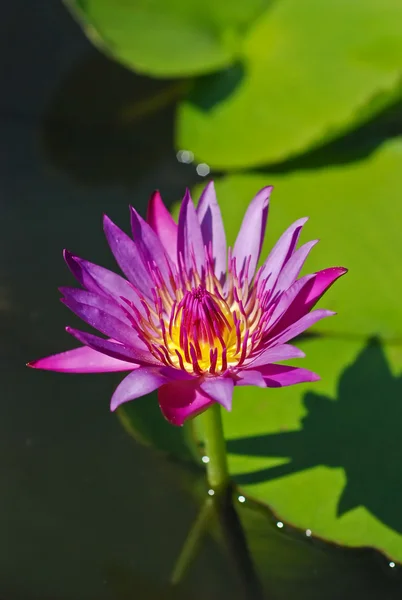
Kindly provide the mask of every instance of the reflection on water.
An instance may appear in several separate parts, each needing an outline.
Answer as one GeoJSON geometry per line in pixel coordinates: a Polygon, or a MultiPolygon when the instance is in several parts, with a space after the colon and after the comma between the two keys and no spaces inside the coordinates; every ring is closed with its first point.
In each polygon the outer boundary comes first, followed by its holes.
{"type": "MultiPolygon", "coordinates": [[[[123,224],[130,201],[143,213],[148,195],[157,183],[169,202],[175,201],[185,186],[199,179],[192,161],[178,161],[171,145],[174,93],[181,94],[179,82],[170,82],[169,94],[162,85],[138,78],[109,62],[90,47],[61,4],[14,0],[3,7],[2,38],[7,41],[7,51],[2,53],[2,160],[0,164],[2,229],[0,263],[1,396],[0,409],[0,595],[4,600],[181,599],[244,599],[238,561],[235,568],[227,555],[217,526],[211,529],[181,587],[172,591],[166,582],[197,511],[196,490],[200,476],[133,442],[109,410],[109,398],[120,376],[73,376],[29,371],[23,366],[28,359],[65,349],[69,339],[63,328],[75,320],[57,301],[57,287],[71,280],[61,256],[62,246],[106,266],[113,266],[100,226],[102,211],[123,224]],[[131,121],[123,126],[117,117],[121,114],[131,115],[131,121]]],[[[401,579],[398,567],[383,569],[384,560],[373,553],[353,553],[317,544],[310,532],[300,539],[239,496],[236,503],[267,599],[285,599],[400,598],[401,579]]]]}

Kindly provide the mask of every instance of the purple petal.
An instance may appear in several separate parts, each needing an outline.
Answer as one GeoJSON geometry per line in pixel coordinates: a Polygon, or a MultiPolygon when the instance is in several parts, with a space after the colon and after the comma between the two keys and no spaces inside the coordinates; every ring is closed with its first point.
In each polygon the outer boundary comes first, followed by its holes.
{"type": "Polygon", "coordinates": [[[232,405],[232,399],[234,384],[232,377],[209,377],[199,385],[201,389],[204,392],[214,400],[223,406],[226,410],[231,411],[232,405]]]}
{"type": "Polygon", "coordinates": [[[162,375],[157,368],[147,367],[140,367],[131,373],[119,384],[114,393],[111,400],[110,409],[112,411],[116,410],[121,404],[148,394],[157,389],[167,381],[166,376],[162,375]]]}
{"type": "Polygon", "coordinates": [[[254,275],[263,243],[268,213],[269,198],[273,189],[272,185],[264,188],[254,197],[247,210],[234,246],[233,255],[236,259],[236,263],[237,271],[240,277],[245,267],[248,258],[251,254],[251,258],[248,275],[250,279],[254,275]]]}
{"type": "Polygon", "coordinates": [[[95,351],[87,346],[83,346],[75,349],[54,355],[28,363],[28,366],[33,368],[68,373],[95,373],[125,371],[136,369],[138,366],[131,362],[115,359],[103,353],[95,351]]]}
{"type": "Polygon", "coordinates": [[[284,266],[293,254],[295,248],[303,226],[309,218],[302,218],[291,225],[282,235],[271,251],[262,268],[262,278],[265,278],[269,276],[269,284],[272,290],[276,283],[279,275],[284,266]]]}
{"type": "Polygon", "coordinates": [[[91,292],[116,299],[124,298],[131,302],[144,315],[144,309],[132,284],[125,279],[109,270],[90,262],[75,256],[65,250],[64,255],[65,260],[72,273],[81,285],[86,288],[91,292]]]}
{"type": "MultiPolygon", "coordinates": [[[[138,336],[134,328],[105,311],[97,307],[79,303],[71,298],[66,298],[61,300],[65,305],[84,321],[102,333],[109,337],[130,347],[133,346],[138,347],[139,343],[138,336]]],[[[143,352],[145,350],[145,345],[141,344],[143,352]]]]}
{"type": "Polygon", "coordinates": [[[155,286],[150,275],[148,266],[143,263],[141,259],[140,254],[134,241],[120,229],[106,216],[104,216],[104,229],[106,237],[112,252],[119,266],[131,283],[147,297],[152,298],[151,289],[155,286]]]}
{"type": "Polygon", "coordinates": [[[336,313],[332,311],[322,309],[318,309],[306,315],[305,315],[269,341],[270,345],[277,345],[282,344],[304,332],[307,329],[323,318],[335,315],[336,313]]]}
{"type": "Polygon", "coordinates": [[[149,224],[144,221],[133,207],[130,207],[132,232],[139,255],[143,264],[147,265],[155,263],[160,271],[164,281],[169,282],[169,270],[168,265],[173,266],[160,240],[149,224]]]}
{"type": "Polygon", "coordinates": [[[270,336],[274,336],[297,321],[311,310],[329,287],[341,276],[348,271],[343,268],[329,268],[314,274],[303,277],[294,283],[288,291],[283,294],[273,314],[271,319],[273,326],[270,331],[270,336]]]}
{"type": "Polygon", "coordinates": [[[171,423],[175,425],[182,425],[186,420],[195,416],[202,412],[214,403],[214,400],[202,391],[198,386],[199,382],[195,380],[193,381],[177,381],[166,384],[159,388],[158,393],[158,399],[161,410],[166,419],[171,423]]]}
{"type": "Polygon", "coordinates": [[[189,191],[187,189],[180,208],[178,227],[178,262],[180,266],[180,254],[183,257],[185,266],[189,270],[193,267],[194,259],[197,270],[201,274],[205,261],[205,257],[204,244],[200,225],[197,214],[192,201],[189,191]]]}
{"type": "Polygon", "coordinates": [[[144,366],[151,365],[160,366],[160,362],[156,359],[147,351],[133,347],[129,347],[123,344],[118,343],[114,341],[101,338],[89,333],[74,329],[70,327],[66,327],[66,331],[72,335],[82,343],[88,346],[97,352],[101,352],[109,356],[118,360],[126,361],[136,363],[134,364],[144,366]]]}
{"type": "Polygon", "coordinates": [[[305,305],[306,311],[310,311],[322,296],[338,278],[347,273],[347,269],[342,267],[333,267],[322,270],[316,273],[314,284],[306,300],[305,305]]]}
{"type": "Polygon", "coordinates": [[[58,289],[63,295],[66,300],[70,300],[76,303],[84,304],[102,309],[102,310],[126,323],[129,322],[127,316],[127,309],[125,310],[114,300],[110,297],[106,297],[106,296],[80,289],[66,287],[62,287],[58,289]]]}
{"type": "Polygon", "coordinates": [[[270,336],[275,336],[307,313],[304,309],[306,299],[309,295],[314,284],[315,274],[304,276],[298,280],[286,291],[281,295],[280,299],[271,316],[270,321],[270,328],[269,332],[270,336]]]}
{"type": "Polygon", "coordinates": [[[279,275],[275,289],[275,293],[282,292],[288,289],[296,280],[299,275],[301,270],[308,255],[312,248],[317,244],[318,240],[314,240],[305,244],[295,251],[286,263],[279,275]]]}
{"type": "Polygon", "coordinates": [[[235,383],[236,386],[254,386],[263,388],[267,386],[264,380],[262,375],[259,371],[249,370],[240,371],[237,375],[237,379],[235,383]]]}
{"type": "Polygon", "coordinates": [[[253,369],[258,366],[296,358],[304,358],[305,354],[299,349],[289,344],[282,344],[284,345],[275,346],[267,349],[262,352],[258,357],[247,364],[247,368],[253,369]]]}
{"type": "Polygon", "coordinates": [[[202,193],[196,210],[200,224],[204,245],[208,248],[212,244],[212,254],[215,260],[215,274],[219,280],[223,277],[221,276],[226,273],[226,236],[220,209],[217,200],[214,184],[211,180],[207,185],[202,193]]]}
{"type": "Polygon", "coordinates": [[[177,245],[178,227],[163,202],[160,194],[157,190],[152,196],[148,205],[147,217],[147,221],[158,236],[166,251],[171,260],[176,264],[177,258],[177,245]]]}
{"type": "Polygon", "coordinates": [[[321,378],[316,374],[306,369],[283,365],[266,365],[258,369],[260,372],[268,388],[269,387],[283,387],[301,383],[317,381],[321,378]]]}

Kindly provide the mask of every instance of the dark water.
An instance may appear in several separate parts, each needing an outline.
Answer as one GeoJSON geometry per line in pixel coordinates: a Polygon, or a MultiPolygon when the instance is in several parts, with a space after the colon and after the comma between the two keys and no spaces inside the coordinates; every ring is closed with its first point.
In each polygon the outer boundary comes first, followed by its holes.
{"type": "MultiPolygon", "coordinates": [[[[244,566],[222,540],[219,527],[214,523],[182,585],[176,591],[168,587],[169,574],[199,508],[199,476],[131,440],[108,409],[109,398],[120,375],[68,376],[30,371],[23,366],[27,360],[75,346],[63,327],[75,321],[58,302],[57,286],[73,283],[60,255],[63,246],[104,266],[113,266],[101,229],[101,214],[105,212],[122,224],[126,223],[130,201],[143,213],[146,199],[157,184],[169,202],[177,199],[185,186],[199,180],[193,167],[178,164],[172,147],[173,107],[162,107],[151,114],[140,104],[140,112],[130,113],[130,107],[159,90],[160,84],[137,78],[100,56],[90,45],[59,2],[17,0],[2,7],[0,71],[1,82],[0,195],[1,208],[0,301],[1,352],[0,453],[0,600],[73,600],[193,598],[238,600],[251,596],[244,591],[244,566]]],[[[276,527],[271,515],[248,504],[238,507],[252,558],[267,599],[393,599],[402,598],[402,577],[398,566],[391,570],[386,559],[371,550],[353,551],[339,549],[276,527]]],[[[174,91],[177,82],[168,83],[174,91]]]]}

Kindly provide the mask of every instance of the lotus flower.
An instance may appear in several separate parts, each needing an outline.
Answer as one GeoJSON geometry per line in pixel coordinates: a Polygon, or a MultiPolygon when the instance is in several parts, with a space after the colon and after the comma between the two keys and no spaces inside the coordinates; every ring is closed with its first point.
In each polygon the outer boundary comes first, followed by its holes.
{"type": "Polygon", "coordinates": [[[276,363],[305,356],[300,350],[287,342],[323,318],[335,314],[327,309],[311,310],[324,293],[347,270],[338,266],[298,278],[306,257],[318,240],[306,243],[296,250],[297,242],[306,218],[298,220],[285,231],[261,267],[257,269],[266,226],[271,187],[262,188],[249,205],[233,248],[227,249],[223,223],[212,181],[205,187],[196,209],[187,190],[182,202],[177,225],[156,191],[149,202],[147,222],[131,207],[132,238],[123,233],[108,217],[104,217],[104,230],[112,252],[125,278],[65,251],[65,261],[83,289],[61,288],[63,303],[84,321],[103,334],[105,338],[67,327],[67,331],[84,345],[79,348],[32,362],[29,366],[53,371],[83,373],[130,371],[117,388],[111,399],[111,410],[157,389],[160,408],[164,416],[173,424],[180,425],[217,402],[230,411],[234,386],[280,387],[317,380],[317,375],[305,369],[276,363]]]}

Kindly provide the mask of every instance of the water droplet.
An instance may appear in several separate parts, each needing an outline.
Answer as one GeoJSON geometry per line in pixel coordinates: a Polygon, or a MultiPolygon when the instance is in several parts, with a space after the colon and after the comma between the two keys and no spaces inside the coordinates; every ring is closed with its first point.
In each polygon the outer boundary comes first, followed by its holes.
{"type": "Polygon", "coordinates": [[[192,163],[194,159],[194,153],[188,150],[179,150],[176,155],[178,161],[183,163],[188,164],[192,163]]]}
{"type": "Polygon", "coordinates": [[[239,495],[238,497],[238,501],[241,503],[243,503],[247,500],[246,499],[243,495],[239,495]]]}
{"type": "Polygon", "coordinates": [[[311,537],[312,536],[312,532],[311,529],[307,529],[305,532],[305,534],[307,537],[311,537]]]}
{"type": "Polygon", "coordinates": [[[197,174],[203,177],[207,176],[210,172],[210,167],[205,163],[201,163],[197,165],[196,170],[197,174]]]}
{"type": "Polygon", "coordinates": [[[390,563],[389,561],[389,567],[394,568],[396,566],[395,562],[391,561],[390,563]]]}
{"type": "Polygon", "coordinates": [[[212,496],[216,493],[214,491],[213,489],[209,489],[208,492],[209,495],[212,496]]]}
{"type": "Polygon", "coordinates": [[[205,464],[209,463],[210,460],[208,456],[203,456],[202,458],[202,462],[205,464]]]}
{"type": "Polygon", "coordinates": [[[281,529],[281,527],[282,529],[284,525],[283,522],[278,521],[276,525],[277,525],[277,527],[281,529]]]}

